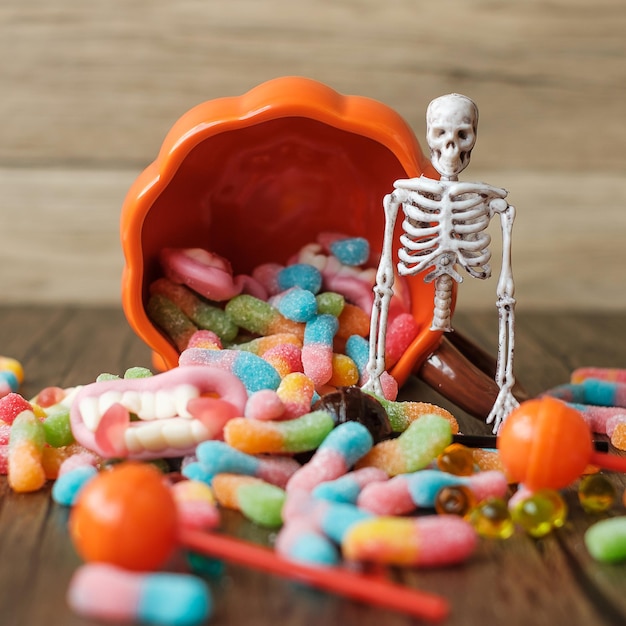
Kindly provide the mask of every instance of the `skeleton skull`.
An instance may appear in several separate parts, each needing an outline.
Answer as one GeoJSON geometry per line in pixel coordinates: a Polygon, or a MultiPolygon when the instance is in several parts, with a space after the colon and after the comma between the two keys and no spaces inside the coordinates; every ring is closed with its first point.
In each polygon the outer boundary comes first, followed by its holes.
{"type": "Polygon", "coordinates": [[[465,96],[458,94],[449,94],[437,98],[429,104],[426,115],[427,125],[427,140],[431,153],[432,164],[442,177],[451,180],[457,180],[458,174],[466,168],[470,161],[471,153],[476,141],[478,117],[478,110],[474,102],[465,96]]]}

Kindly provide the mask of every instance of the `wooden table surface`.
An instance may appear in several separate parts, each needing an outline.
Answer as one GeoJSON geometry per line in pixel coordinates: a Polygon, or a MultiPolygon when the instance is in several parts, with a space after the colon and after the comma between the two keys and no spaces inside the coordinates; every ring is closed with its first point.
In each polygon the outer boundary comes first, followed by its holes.
{"type": "MultiPolygon", "coordinates": [[[[538,541],[520,533],[505,541],[481,540],[477,552],[464,566],[429,571],[395,570],[390,574],[398,581],[446,596],[452,606],[448,626],[484,625],[533,626],[549,625],[592,626],[625,624],[626,620],[626,565],[605,565],[594,562],[583,547],[582,535],[590,524],[606,516],[582,514],[574,486],[564,492],[571,511],[566,527],[538,541]]],[[[91,382],[100,372],[123,373],[129,366],[150,365],[149,351],[130,330],[119,308],[95,308],[17,306],[0,308],[0,351],[23,362],[28,377],[21,391],[27,398],[48,385],[72,386],[91,382]]],[[[70,614],[64,598],[70,576],[79,563],[69,539],[66,527],[68,511],[51,501],[49,486],[37,494],[14,495],[3,478],[0,484],[0,623],[4,626],[74,626],[96,624],[70,614]]],[[[223,576],[210,582],[216,604],[212,625],[304,626],[310,624],[349,624],[397,626],[416,622],[404,615],[372,608],[239,567],[227,566],[223,576]]],[[[518,321],[516,372],[531,395],[566,381],[573,368],[586,365],[621,367],[626,363],[626,327],[623,314],[578,314],[553,312],[520,314],[518,321]]],[[[491,352],[495,348],[497,322],[492,314],[456,315],[455,326],[491,352]]],[[[251,525],[234,513],[225,518],[226,531],[263,543],[271,541],[272,534],[251,525]]],[[[422,382],[412,379],[403,392],[403,397],[447,404],[422,382]]],[[[455,411],[465,433],[488,433],[488,428],[477,420],[455,411]]],[[[621,496],[626,483],[621,475],[609,474],[621,496]]],[[[620,502],[609,515],[625,515],[624,507],[620,502]]]]}

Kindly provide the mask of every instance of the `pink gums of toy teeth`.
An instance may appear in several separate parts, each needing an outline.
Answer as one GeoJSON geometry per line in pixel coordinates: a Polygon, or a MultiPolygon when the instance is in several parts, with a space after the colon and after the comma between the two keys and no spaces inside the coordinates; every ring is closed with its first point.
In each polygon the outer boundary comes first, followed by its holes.
{"type": "Polygon", "coordinates": [[[75,439],[82,445],[106,458],[116,457],[142,459],[182,456],[193,453],[198,443],[207,439],[221,438],[224,424],[231,418],[244,415],[247,393],[242,381],[229,372],[212,367],[200,365],[177,368],[148,378],[120,379],[97,382],[84,386],[75,397],[70,414],[71,426],[75,439]],[[131,414],[139,419],[131,421],[131,414]]]}

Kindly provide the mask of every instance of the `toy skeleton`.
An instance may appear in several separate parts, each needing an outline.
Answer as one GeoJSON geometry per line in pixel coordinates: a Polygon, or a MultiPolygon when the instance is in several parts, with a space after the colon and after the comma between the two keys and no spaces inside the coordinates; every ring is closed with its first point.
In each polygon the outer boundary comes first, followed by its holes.
{"type": "Polygon", "coordinates": [[[499,342],[496,377],[499,392],[486,422],[493,423],[495,433],[510,411],[519,404],[511,392],[514,384],[513,365],[514,341],[514,285],[511,266],[511,240],[515,209],[506,202],[507,191],[487,184],[458,181],[458,174],[467,167],[476,139],[478,111],[473,101],[459,94],[449,94],[433,100],[427,110],[427,140],[431,153],[431,162],[441,177],[439,181],[422,177],[395,181],[393,192],[384,197],[385,227],[382,253],[378,269],[371,323],[369,361],[367,366],[368,380],[365,387],[378,394],[382,393],[380,378],[385,369],[385,341],[389,303],[393,293],[394,272],[392,258],[392,241],[398,210],[401,205],[404,213],[397,268],[399,276],[415,275],[429,268],[423,281],[435,283],[433,330],[451,331],[451,305],[453,281],[462,282],[462,277],[454,267],[459,265],[475,278],[485,279],[491,276],[488,226],[495,213],[500,217],[503,241],[502,267],[497,289],[497,305],[499,316],[499,342]]]}

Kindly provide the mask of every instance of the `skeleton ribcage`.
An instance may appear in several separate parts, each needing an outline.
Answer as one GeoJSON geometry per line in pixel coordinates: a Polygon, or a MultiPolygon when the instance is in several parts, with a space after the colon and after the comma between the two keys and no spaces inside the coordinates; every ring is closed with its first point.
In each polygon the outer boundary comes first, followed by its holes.
{"type": "Polygon", "coordinates": [[[455,262],[464,267],[469,274],[477,278],[488,278],[491,271],[488,263],[492,255],[488,247],[492,238],[486,230],[491,217],[488,205],[483,196],[479,194],[466,194],[453,199],[445,196],[423,195],[414,192],[410,194],[410,199],[402,204],[405,217],[402,225],[404,233],[400,237],[401,247],[398,252],[399,261],[398,270],[401,275],[415,274],[433,266],[435,269],[424,279],[431,280],[438,275],[446,273],[460,281],[460,278],[454,269],[455,262]]]}

